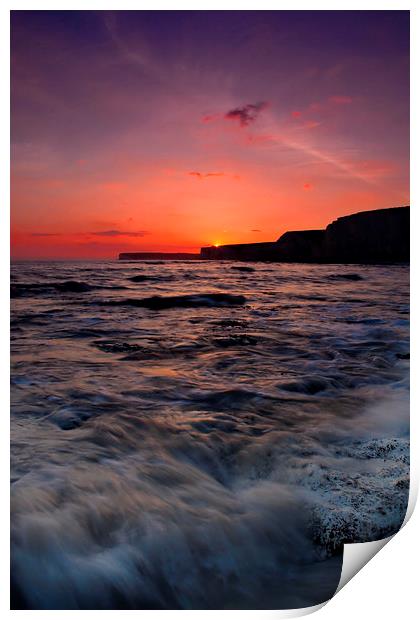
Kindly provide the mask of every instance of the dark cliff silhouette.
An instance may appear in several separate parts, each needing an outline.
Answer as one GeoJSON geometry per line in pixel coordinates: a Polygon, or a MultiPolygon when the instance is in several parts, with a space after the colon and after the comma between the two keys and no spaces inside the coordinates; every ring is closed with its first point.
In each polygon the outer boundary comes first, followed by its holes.
{"type": "Polygon", "coordinates": [[[201,248],[201,258],[209,260],[231,260],[254,261],[345,263],[376,263],[409,262],[409,206],[361,212],[339,218],[322,230],[290,231],[285,233],[275,242],[224,245],[201,248]]]}

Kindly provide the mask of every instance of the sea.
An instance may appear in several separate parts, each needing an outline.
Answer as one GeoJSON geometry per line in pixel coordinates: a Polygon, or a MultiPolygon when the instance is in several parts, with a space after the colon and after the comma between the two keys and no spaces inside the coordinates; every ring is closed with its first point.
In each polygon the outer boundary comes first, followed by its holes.
{"type": "Polygon", "coordinates": [[[12,314],[11,319],[11,540],[12,608],[19,609],[281,609],[309,607],[332,597],[340,578],[344,543],[377,540],[398,531],[405,517],[409,489],[409,267],[405,265],[328,265],[186,261],[104,261],[79,262],[14,262],[11,271],[12,314]]]}

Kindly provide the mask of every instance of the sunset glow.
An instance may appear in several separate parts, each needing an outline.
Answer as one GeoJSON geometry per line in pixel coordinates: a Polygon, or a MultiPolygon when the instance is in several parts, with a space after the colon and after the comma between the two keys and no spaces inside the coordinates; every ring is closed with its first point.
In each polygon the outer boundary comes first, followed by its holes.
{"type": "Polygon", "coordinates": [[[324,227],[339,215],[409,203],[408,152],[409,58],[406,36],[408,13],[365,12],[363,22],[356,13],[335,12],[327,23],[320,12],[169,12],[85,12],[77,13],[14,12],[12,19],[12,241],[14,258],[111,258],[125,251],[193,252],[206,245],[274,240],[286,230],[324,227]]]}

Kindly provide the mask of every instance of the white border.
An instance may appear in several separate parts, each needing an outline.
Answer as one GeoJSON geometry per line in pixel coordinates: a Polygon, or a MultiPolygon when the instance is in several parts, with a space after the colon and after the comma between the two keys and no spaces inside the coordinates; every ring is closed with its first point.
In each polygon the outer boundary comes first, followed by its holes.
{"type": "MultiPolygon", "coordinates": [[[[364,1],[356,0],[352,2],[318,1],[275,2],[271,0],[202,1],[198,4],[191,1],[156,0],[152,3],[129,0],[121,0],[117,3],[107,0],[41,1],[18,0],[3,3],[0,12],[0,64],[3,86],[0,101],[1,110],[0,187],[2,192],[5,218],[0,230],[0,286],[1,338],[0,377],[3,408],[1,420],[5,430],[0,434],[3,442],[0,458],[3,489],[3,500],[1,514],[2,551],[0,563],[1,607],[6,613],[9,609],[9,440],[8,412],[9,408],[9,300],[8,295],[10,247],[9,242],[9,228],[10,206],[9,158],[10,112],[9,99],[6,93],[10,92],[9,76],[10,56],[9,10],[261,10],[411,10],[412,33],[411,38],[411,110],[418,110],[420,106],[416,76],[419,72],[419,21],[413,2],[380,1],[364,1]]],[[[319,612],[321,618],[346,620],[355,614],[367,617],[394,618],[397,613],[403,618],[412,618],[418,610],[416,588],[417,559],[413,550],[419,541],[420,519],[417,511],[408,525],[392,541],[388,547],[363,570],[363,577],[356,576],[352,583],[319,612]]],[[[419,253],[415,232],[419,231],[419,216],[416,198],[418,194],[418,159],[419,119],[413,113],[411,121],[411,206],[412,253],[411,312],[414,318],[418,309],[420,284],[417,272],[419,253]]],[[[141,611],[124,612],[102,611],[38,611],[13,611],[14,616],[25,616],[29,614],[69,616],[76,613],[78,618],[116,617],[123,613],[159,620],[170,613],[173,618],[184,618],[186,614],[195,619],[213,616],[213,611],[141,611]]],[[[419,343],[419,330],[414,322],[411,332],[412,366],[411,402],[413,414],[417,413],[419,394],[415,379],[420,376],[416,353],[419,343]]],[[[415,495],[418,488],[419,459],[420,455],[418,437],[419,423],[416,415],[411,416],[412,451],[411,498],[415,495]]],[[[299,614],[288,611],[220,611],[223,620],[233,615],[243,618],[291,617],[299,614]]],[[[319,609],[323,605],[305,609],[306,613],[319,609]]]]}

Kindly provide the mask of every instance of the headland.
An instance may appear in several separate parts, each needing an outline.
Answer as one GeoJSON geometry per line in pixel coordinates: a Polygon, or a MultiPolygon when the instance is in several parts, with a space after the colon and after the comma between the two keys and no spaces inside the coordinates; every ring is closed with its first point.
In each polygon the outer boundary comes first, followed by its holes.
{"type": "Polygon", "coordinates": [[[205,247],[201,248],[201,258],[209,260],[269,261],[282,262],[339,263],[378,263],[409,262],[410,220],[409,206],[404,206],[356,213],[351,215],[340,217],[328,225],[326,229],[291,231],[286,232],[276,241],[272,242],[237,244],[205,247]]]}
{"type": "Polygon", "coordinates": [[[410,252],[410,206],[397,207],[360,212],[337,218],[324,229],[288,231],[275,241],[202,247],[200,254],[188,253],[138,252],[119,254],[119,260],[138,261],[163,260],[219,260],[330,263],[402,263],[409,262],[410,252]]]}

